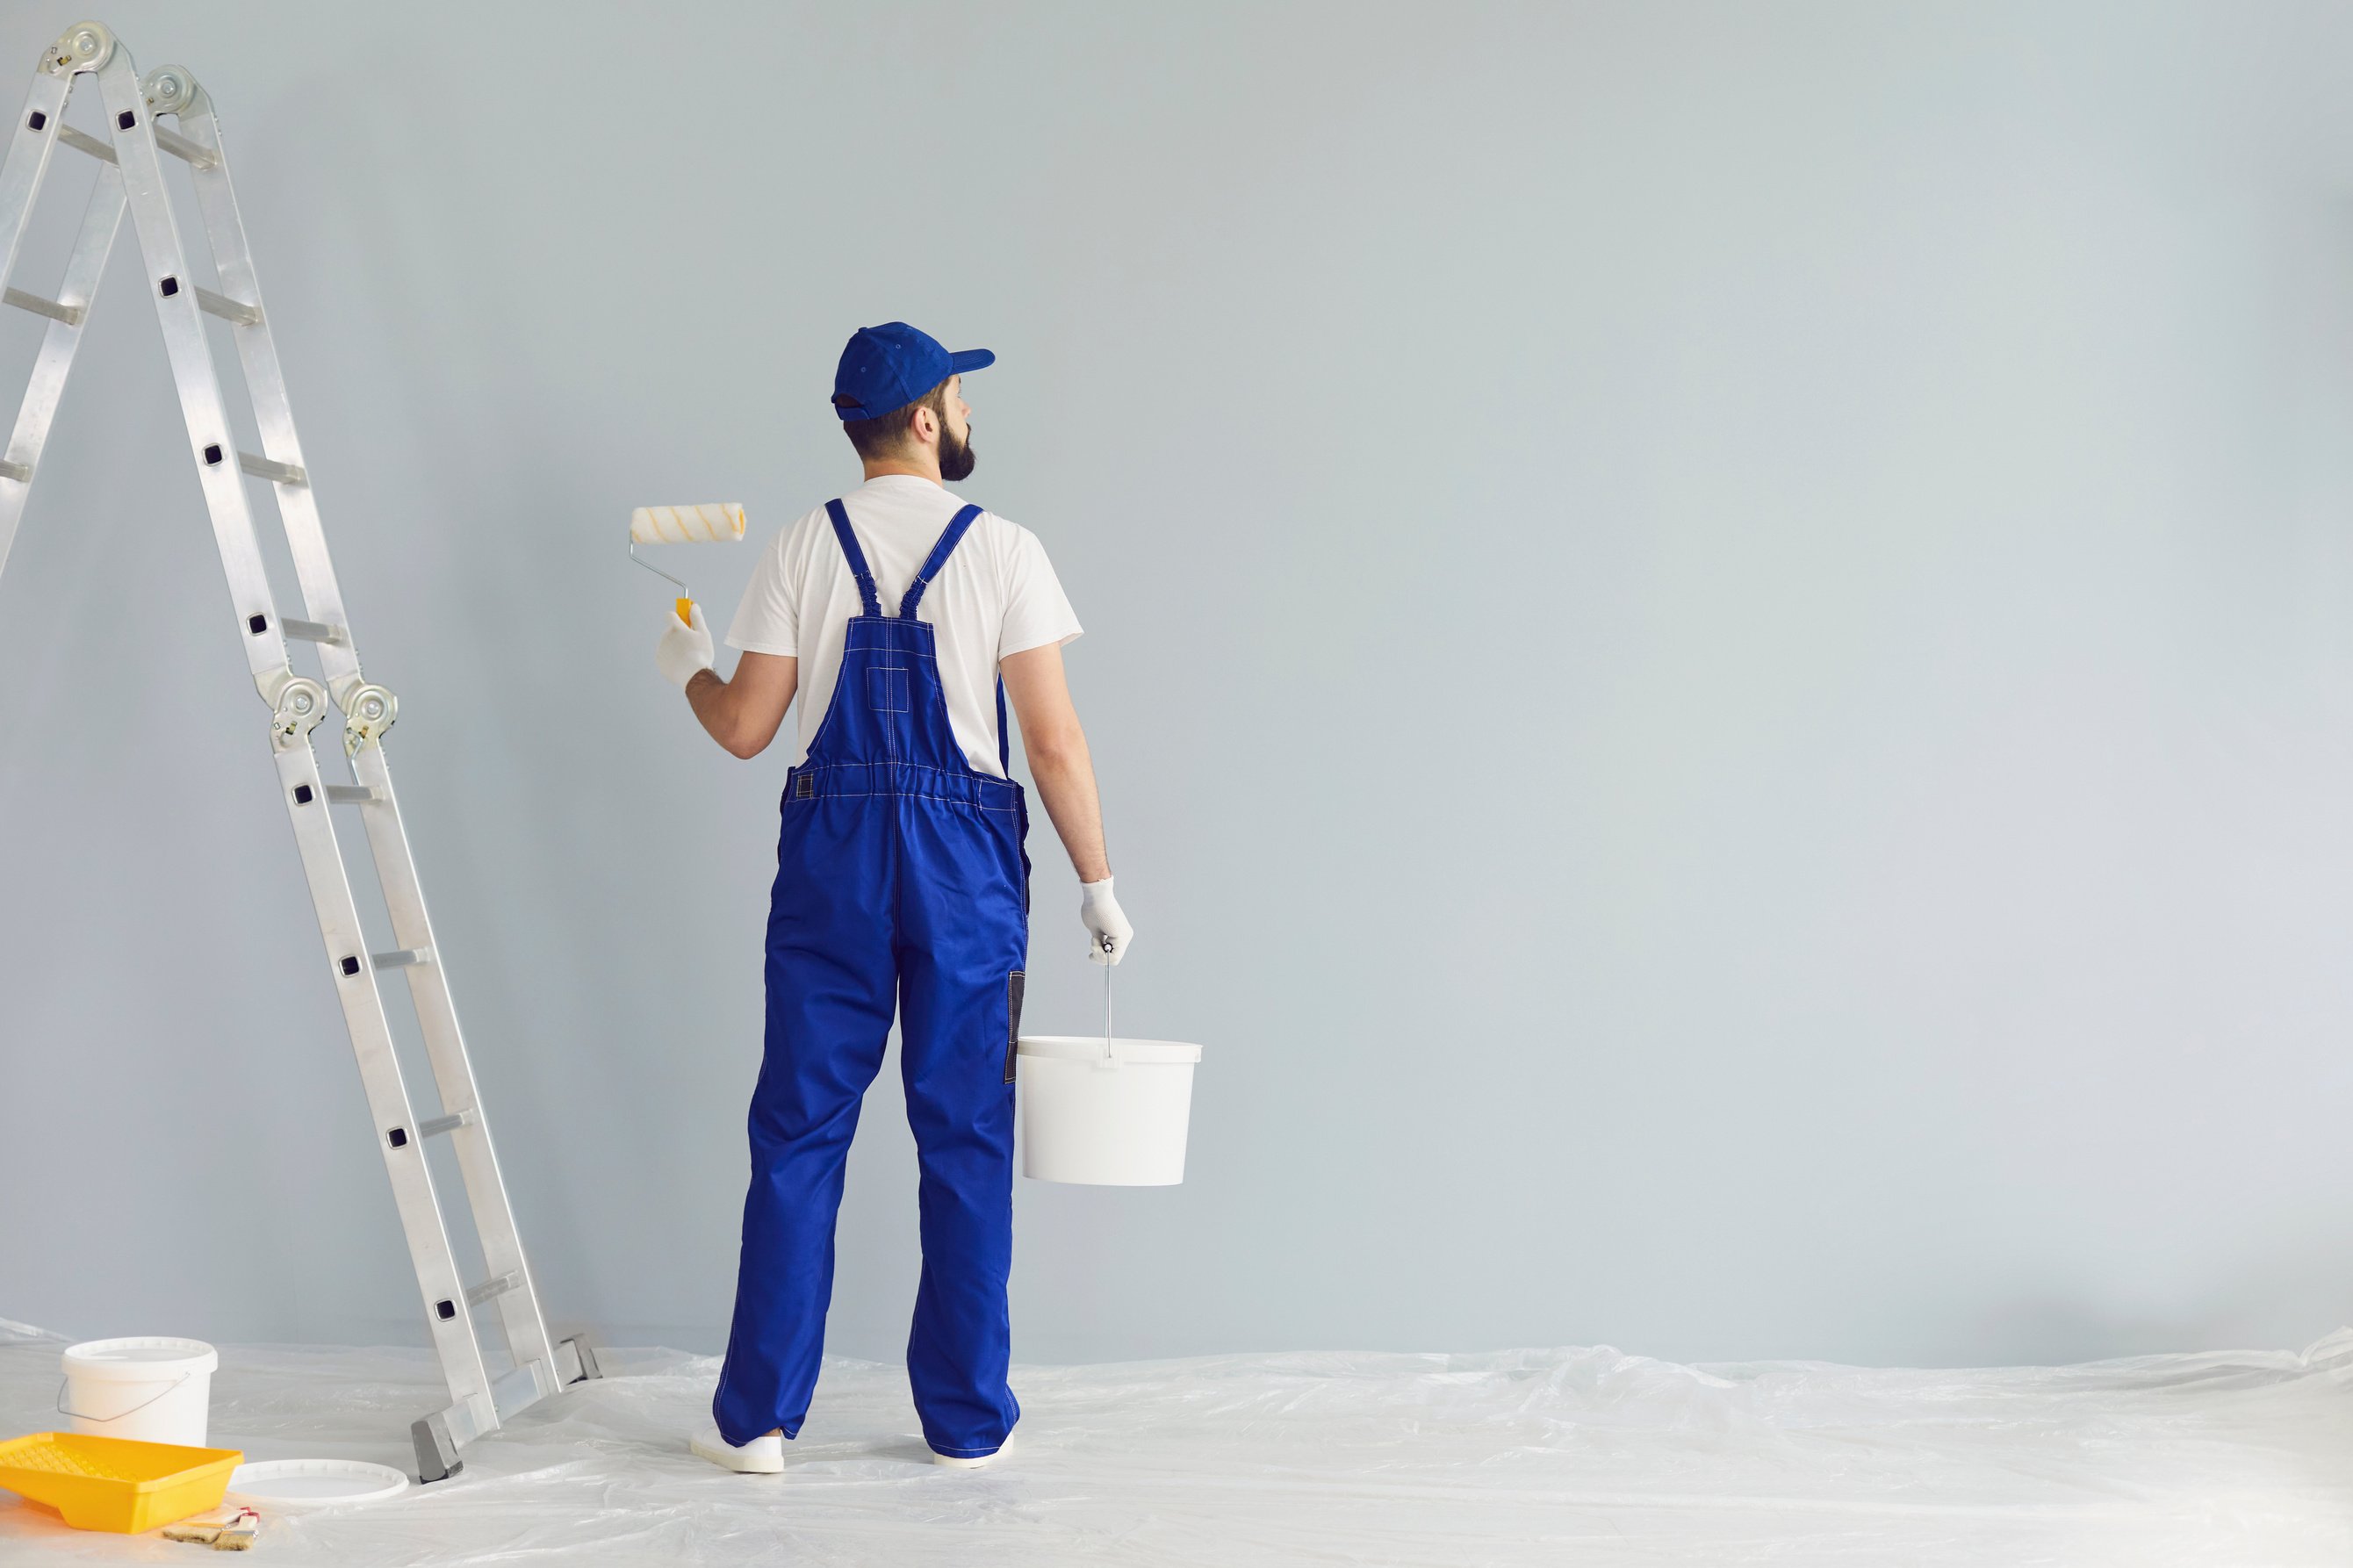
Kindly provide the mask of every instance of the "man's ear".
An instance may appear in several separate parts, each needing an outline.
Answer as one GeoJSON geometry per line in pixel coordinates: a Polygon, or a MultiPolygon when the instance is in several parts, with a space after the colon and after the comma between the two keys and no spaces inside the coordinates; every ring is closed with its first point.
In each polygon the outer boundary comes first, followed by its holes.
{"type": "Polygon", "coordinates": [[[910,416],[909,431],[911,437],[920,444],[930,445],[937,441],[940,431],[938,416],[932,408],[925,405],[919,405],[910,416]]]}

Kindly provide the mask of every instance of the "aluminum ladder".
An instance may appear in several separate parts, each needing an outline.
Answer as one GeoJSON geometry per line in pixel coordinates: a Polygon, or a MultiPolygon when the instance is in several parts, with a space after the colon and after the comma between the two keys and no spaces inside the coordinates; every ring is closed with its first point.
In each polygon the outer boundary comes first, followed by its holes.
{"type": "Polygon", "coordinates": [[[91,303],[126,206],[137,233],[247,662],[266,705],[273,760],[415,1269],[451,1404],[413,1425],[420,1479],[439,1480],[460,1468],[460,1448],[566,1384],[599,1375],[586,1339],[551,1340],[525,1259],[422,895],[382,743],[397,713],[394,694],[364,678],[323,534],[232,184],[214,104],[189,71],[167,65],[141,76],[128,51],[101,23],[81,22],[44,50],[0,169],[0,284],[6,304],[49,319],[15,426],[0,462],[0,570],[4,568],[91,303]],[[53,152],[61,145],[102,164],[61,283],[51,297],[5,286],[53,152]],[[329,807],[356,806],[398,945],[370,952],[329,807]],[[420,1116],[404,1084],[378,976],[395,970],[406,976],[438,1096],[439,1114],[420,1116]],[[272,486],[308,618],[280,617],[269,588],[245,486],[248,475],[272,486]],[[449,1139],[489,1277],[472,1284],[462,1278],[424,1151],[433,1138],[449,1139]],[[163,176],[162,155],[182,159],[190,170],[218,291],[198,285],[190,272],[163,176]],[[229,324],[260,437],[259,455],[237,450],[204,317],[229,324]],[[332,703],[343,716],[343,739],[353,783],[325,783],[311,739],[332,703]],[[110,135],[104,141],[65,124],[68,97],[84,76],[94,79],[110,135]],[[475,1329],[474,1308],[494,1306],[512,1366],[494,1373],[475,1329]],[[289,661],[289,639],[315,644],[324,679],[296,674],[289,661]]]}

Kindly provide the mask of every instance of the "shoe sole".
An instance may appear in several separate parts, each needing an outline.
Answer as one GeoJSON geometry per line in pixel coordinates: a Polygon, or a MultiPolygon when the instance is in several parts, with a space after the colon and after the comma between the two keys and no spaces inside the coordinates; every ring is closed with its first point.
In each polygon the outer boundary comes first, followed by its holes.
{"type": "Polygon", "coordinates": [[[731,1472],[742,1474],[780,1474],[784,1465],[780,1457],[775,1460],[751,1460],[736,1450],[716,1451],[695,1439],[690,1439],[690,1453],[731,1472]]]}
{"type": "Polygon", "coordinates": [[[1011,1446],[1009,1437],[1008,1442],[993,1454],[976,1457],[956,1457],[940,1454],[934,1451],[932,1456],[933,1464],[939,1467],[958,1469],[976,1469],[991,1466],[1007,1453],[1011,1446]]]}

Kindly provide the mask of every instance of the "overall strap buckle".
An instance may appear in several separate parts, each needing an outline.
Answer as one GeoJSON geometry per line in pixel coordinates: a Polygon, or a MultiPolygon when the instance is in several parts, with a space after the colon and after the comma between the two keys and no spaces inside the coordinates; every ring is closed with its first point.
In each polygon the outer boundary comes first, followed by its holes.
{"type": "Polygon", "coordinates": [[[876,584],[851,527],[842,500],[828,500],[826,507],[836,536],[859,586],[864,615],[880,618],[881,611],[876,584]]]}
{"type": "Polygon", "coordinates": [[[968,503],[957,511],[929,554],[902,599],[900,613],[901,618],[913,618],[919,602],[932,579],[943,567],[974,521],[981,515],[983,508],[968,503]]]}

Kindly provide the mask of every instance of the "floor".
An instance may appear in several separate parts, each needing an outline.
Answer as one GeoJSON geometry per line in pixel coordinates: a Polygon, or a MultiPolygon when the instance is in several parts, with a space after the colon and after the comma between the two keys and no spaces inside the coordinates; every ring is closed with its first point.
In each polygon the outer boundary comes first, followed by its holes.
{"type": "MultiPolygon", "coordinates": [[[[607,1352],[608,1377],[540,1407],[471,1449],[462,1475],[377,1506],[268,1519],[254,1556],[280,1564],[1746,1564],[2256,1565],[2353,1562],[2353,1330],[2306,1351],[2140,1358],[2058,1369],[1866,1370],[1809,1363],[1688,1367],[1592,1348],[1461,1355],[1285,1353],[1017,1371],[1026,1415],[1011,1454],[987,1472],[952,1472],[929,1466],[896,1367],[829,1361],[814,1416],[780,1477],[732,1477],[690,1458],[681,1436],[707,1404],[716,1361],[662,1350],[607,1352]]],[[[406,1466],[406,1424],[437,1403],[438,1373],[423,1351],[227,1346],[214,1386],[213,1440],[260,1458],[344,1456],[406,1466]]],[[[0,1492],[0,1563],[195,1563],[193,1545],[73,1532],[47,1512],[0,1492]]],[[[0,1320],[0,1436],[52,1427],[61,1339],[0,1320]]]]}

